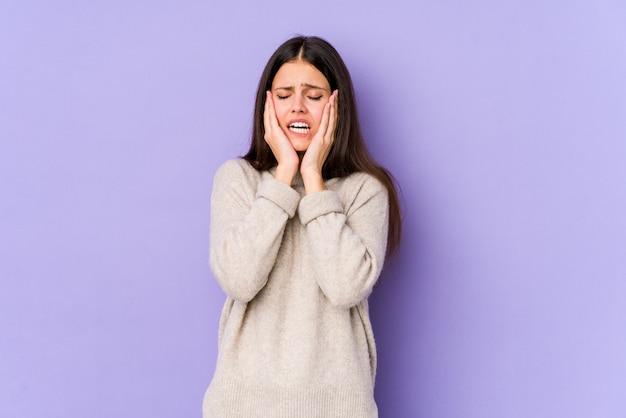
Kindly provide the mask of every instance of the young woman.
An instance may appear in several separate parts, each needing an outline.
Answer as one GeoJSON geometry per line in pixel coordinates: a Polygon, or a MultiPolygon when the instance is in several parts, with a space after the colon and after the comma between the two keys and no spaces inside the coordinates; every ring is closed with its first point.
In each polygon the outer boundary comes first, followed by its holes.
{"type": "Polygon", "coordinates": [[[210,259],[212,270],[227,296],[219,325],[219,353],[215,374],[204,398],[203,417],[377,417],[377,408],[373,395],[376,366],[376,352],[368,310],[367,299],[380,274],[385,258],[399,243],[401,224],[397,195],[391,176],[371,158],[364,144],[359,125],[353,87],[348,70],[337,52],[328,42],[316,37],[297,37],[287,41],[272,55],[263,72],[257,93],[252,140],[248,153],[242,158],[226,162],[216,174],[212,193],[210,259]]]}

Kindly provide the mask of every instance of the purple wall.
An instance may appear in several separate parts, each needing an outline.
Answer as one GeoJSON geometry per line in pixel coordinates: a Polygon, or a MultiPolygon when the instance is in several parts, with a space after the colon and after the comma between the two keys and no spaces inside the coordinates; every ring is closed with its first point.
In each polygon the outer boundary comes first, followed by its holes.
{"type": "Polygon", "coordinates": [[[382,418],[625,417],[626,409],[626,2],[533,1],[343,2],[324,0],[305,4],[268,0],[263,2],[137,1],[41,2],[25,0],[0,4],[0,417],[200,417],[201,399],[214,369],[218,317],[224,297],[208,270],[209,199],[213,173],[224,160],[243,153],[247,145],[255,86],[265,61],[279,44],[295,33],[324,35],[342,53],[354,77],[365,131],[373,153],[395,173],[403,189],[406,217],[403,249],[387,266],[370,302],[380,357],[376,392],[382,418]]]}

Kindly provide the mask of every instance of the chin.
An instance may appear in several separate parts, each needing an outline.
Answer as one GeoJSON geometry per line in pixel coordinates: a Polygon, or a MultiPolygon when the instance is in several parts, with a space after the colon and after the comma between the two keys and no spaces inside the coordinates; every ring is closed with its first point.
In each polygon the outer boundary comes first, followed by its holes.
{"type": "Polygon", "coordinates": [[[310,144],[310,140],[305,140],[299,139],[297,140],[292,140],[291,143],[296,152],[305,152],[308,148],[310,144]]]}

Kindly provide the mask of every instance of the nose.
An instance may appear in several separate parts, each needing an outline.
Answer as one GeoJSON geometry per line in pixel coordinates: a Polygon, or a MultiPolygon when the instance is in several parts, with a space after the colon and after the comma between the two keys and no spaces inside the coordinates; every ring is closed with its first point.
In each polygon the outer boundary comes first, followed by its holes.
{"type": "Polygon", "coordinates": [[[304,103],[303,97],[299,94],[295,94],[292,106],[292,113],[306,113],[306,107],[304,103]]]}

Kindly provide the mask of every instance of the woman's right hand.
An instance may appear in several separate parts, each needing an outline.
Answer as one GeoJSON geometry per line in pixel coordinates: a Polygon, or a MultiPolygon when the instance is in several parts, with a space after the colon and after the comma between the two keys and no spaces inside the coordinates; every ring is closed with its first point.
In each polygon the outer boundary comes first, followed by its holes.
{"type": "Polygon", "coordinates": [[[278,163],[276,171],[275,178],[289,185],[291,185],[298,171],[300,162],[299,157],[296,152],[291,143],[280,126],[276,115],[271,92],[267,90],[264,112],[264,126],[265,132],[264,139],[272,151],[278,163]]]}

